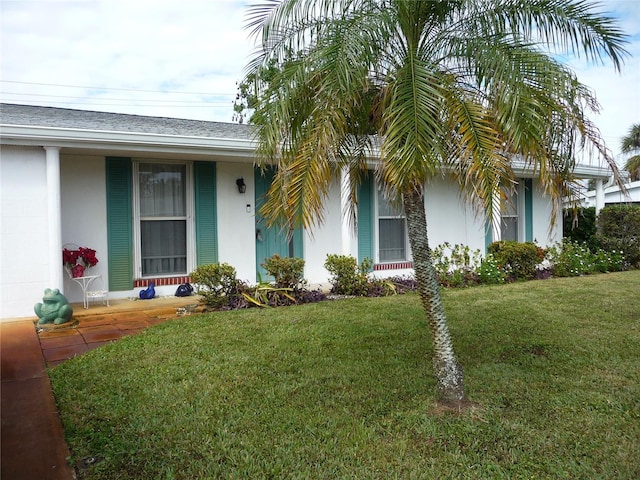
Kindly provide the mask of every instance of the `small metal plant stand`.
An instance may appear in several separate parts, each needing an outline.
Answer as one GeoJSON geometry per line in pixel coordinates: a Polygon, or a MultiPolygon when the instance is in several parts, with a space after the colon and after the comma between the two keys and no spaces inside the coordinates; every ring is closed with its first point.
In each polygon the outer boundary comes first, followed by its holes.
{"type": "Polygon", "coordinates": [[[108,290],[104,288],[104,283],[102,279],[102,275],[92,275],[77,277],[73,277],[71,271],[65,268],[69,276],[69,278],[79,285],[83,292],[83,305],[86,310],[88,308],[90,300],[102,299],[103,305],[109,306],[108,290]],[[103,288],[100,289],[90,289],[96,280],[99,280],[99,285],[95,285],[103,288]]]}

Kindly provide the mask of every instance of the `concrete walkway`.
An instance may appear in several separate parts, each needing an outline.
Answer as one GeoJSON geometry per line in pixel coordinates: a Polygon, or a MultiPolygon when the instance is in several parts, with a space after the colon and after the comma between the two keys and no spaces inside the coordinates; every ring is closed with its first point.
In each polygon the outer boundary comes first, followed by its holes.
{"type": "Polygon", "coordinates": [[[56,407],[46,369],[87,351],[177,316],[178,309],[198,303],[197,297],[178,298],[171,297],[140,301],[123,300],[113,302],[111,307],[94,307],[84,310],[81,305],[74,305],[74,319],[78,322],[74,327],[38,332],[33,319],[0,322],[0,372],[1,386],[0,395],[1,421],[0,444],[0,478],[10,480],[71,480],[75,478],[74,469],[68,464],[69,450],[64,440],[62,426],[56,407]]]}
{"type": "Polygon", "coordinates": [[[32,321],[26,321],[0,323],[1,387],[1,432],[0,479],[22,480],[36,479],[67,480],[76,478],[66,459],[69,455],[68,447],[64,441],[61,423],[57,412],[38,337],[32,321]]]}

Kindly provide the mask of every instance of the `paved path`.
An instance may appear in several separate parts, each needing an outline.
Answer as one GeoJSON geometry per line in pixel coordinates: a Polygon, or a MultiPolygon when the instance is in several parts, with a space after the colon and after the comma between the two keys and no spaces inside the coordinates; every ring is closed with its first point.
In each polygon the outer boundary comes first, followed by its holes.
{"type": "Polygon", "coordinates": [[[157,299],[141,302],[124,301],[109,307],[97,307],[86,310],[74,305],[75,317],[79,321],[76,327],[38,333],[32,319],[0,323],[0,414],[1,420],[0,443],[0,480],[72,480],[76,477],[73,470],[68,464],[69,450],[64,440],[62,426],[56,407],[46,369],[101,345],[138,332],[147,327],[176,317],[176,308],[197,303],[194,297],[183,299],[175,298],[157,299]]]}
{"type": "Polygon", "coordinates": [[[0,323],[1,407],[1,433],[0,478],[10,480],[69,480],[75,478],[73,471],[66,461],[69,451],[64,441],[61,423],[57,412],[38,337],[32,320],[0,323]]]}

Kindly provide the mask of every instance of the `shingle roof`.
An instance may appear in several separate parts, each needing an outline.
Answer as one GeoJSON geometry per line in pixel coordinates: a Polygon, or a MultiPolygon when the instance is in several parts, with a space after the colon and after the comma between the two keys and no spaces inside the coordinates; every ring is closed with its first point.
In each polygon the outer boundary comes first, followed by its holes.
{"type": "Polygon", "coordinates": [[[250,126],[230,123],[135,115],[50,107],[0,103],[0,124],[40,127],[49,127],[112,132],[124,132],[149,134],[187,136],[249,140],[252,138],[250,126]]]}

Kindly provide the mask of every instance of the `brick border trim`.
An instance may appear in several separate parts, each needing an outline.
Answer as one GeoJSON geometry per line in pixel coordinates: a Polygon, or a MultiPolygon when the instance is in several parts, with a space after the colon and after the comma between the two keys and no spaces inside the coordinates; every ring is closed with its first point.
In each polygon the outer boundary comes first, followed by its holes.
{"type": "Polygon", "coordinates": [[[190,276],[176,276],[174,277],[168,277],[152,278],[138,279],[134,280],[134,288],[143,287],[148,287],[151,282],[155,282],[155,286],[159,286],[178,285],[186,283],[190,283],[190,276]]]}

